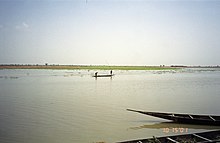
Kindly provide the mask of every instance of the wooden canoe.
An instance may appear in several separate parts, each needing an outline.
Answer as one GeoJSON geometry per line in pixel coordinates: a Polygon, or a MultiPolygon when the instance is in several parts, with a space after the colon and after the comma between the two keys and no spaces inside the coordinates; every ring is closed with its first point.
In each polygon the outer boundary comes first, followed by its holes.
{"type": "Polygon", "coordinates": [[[110,77],[114,76],[114,74],[110,75],[112,74],[108,75],[96,75],[92,76],[97,78],[98,77],[110,77]]]}
{"type": "Polygon", "coordinates": [[[156,137],[144,139],[139,139],[127,141],[119,142],[117,143],[215,143],[220,142],[220,130],[216,130],[212,131],[202,132],[198,133],[188,134],[174,135],[172,136],[156,137]]]}
{"type": "Polygon", "coordinates": [[[189,114],[185,114],[169,113],[153,112],[139,111],[141,110],[126,109],[129,111],[135,112],[147,115],[152,116],[169,120],[172,120],[173,122],[189,124],[193,124],[206,125],[212,125],[219,126],[220,124],[220,116],[212,115],[201,115],[189,114]]]}

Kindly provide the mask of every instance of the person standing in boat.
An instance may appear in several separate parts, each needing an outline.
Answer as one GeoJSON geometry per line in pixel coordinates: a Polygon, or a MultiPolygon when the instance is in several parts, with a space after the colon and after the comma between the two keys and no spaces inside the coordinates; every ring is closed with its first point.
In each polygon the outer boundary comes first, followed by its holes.
{"type": "Polygon", "coordinates": [[[112,75],[112,69],[110,72],[110,75],[112,75]]]}
{"type": "Polygon", "coordinates": [[[99,72],[95,72],[95,76],[97,77],[98,73],[99,72]]]}

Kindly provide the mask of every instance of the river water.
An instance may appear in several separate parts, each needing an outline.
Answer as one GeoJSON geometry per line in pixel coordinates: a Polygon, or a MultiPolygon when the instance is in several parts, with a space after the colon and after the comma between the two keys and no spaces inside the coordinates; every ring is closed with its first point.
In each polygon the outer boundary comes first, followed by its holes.
{"type": "MultiPolygon", "coordinates": [[[[172,112],[182,113],[203,114],[220,115],[220,68],[201,68],[191,69],[187,69],[160,71],[112,71],[116,75],[111,78],[93,78],[92,76],[96,71],[90,70],[26,70],[28,69],[12,70],[8,69],[0,70],[0,143],[7,143],[89,143],[104,142],[108,143],[133,139],[144,138],[155,136],[162,136],[174,134],[190,133],[219,128],[219,127],[192,125],[182,125],[170,123],[166,120],[161,119],[126,111],[127,108],[137,109],[149,111],[172,112]],[[180,128],[185,130],[178,130],[172,131],[173,128],[180,128]]],[[[98,71],[101,74],[109,73],[109,71],[98,71]]]]}

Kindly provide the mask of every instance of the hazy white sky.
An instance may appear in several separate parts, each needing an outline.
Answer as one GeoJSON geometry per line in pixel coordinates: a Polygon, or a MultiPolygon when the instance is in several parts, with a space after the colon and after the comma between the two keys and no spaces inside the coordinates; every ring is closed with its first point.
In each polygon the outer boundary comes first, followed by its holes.
{"type": "Polygon", "coordinates": [[[162,64],[169,65],[175,64],[192,65],[220,65],[220,1],[187,1],[165,1],[141,0],[137,1],[133,0],[121,0],[117,1],[113,0],[82,0],[70,1],[48,0],[44,1],[34,0],[29,1],[27,0],[22,1],[12,0],[8,1],[4,0],[0,2],[0,64],[16,63],[23,64],[42,64],[46,63],[53,64],[95,64],[126,65],[158,65],[162,64]]]}

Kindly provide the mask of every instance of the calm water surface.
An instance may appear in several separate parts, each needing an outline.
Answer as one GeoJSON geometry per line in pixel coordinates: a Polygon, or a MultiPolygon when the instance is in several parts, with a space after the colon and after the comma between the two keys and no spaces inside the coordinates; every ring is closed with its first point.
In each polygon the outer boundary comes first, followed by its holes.
{"type": "MultiPolygon", "coordinates": [[[[0,142],[4,143],[92,143],[104,141],[108,143],[132,139],[169,135],[170,134],[175,134],[171,131],[167,133],[163,132],[163,128],[169,128],[180,127],[188,130],[187,133],[201,131],[218,128],[219,127],[171,124],[165,120],[160,119],[126,111],[127,108],[139,109],[149,111],[173,112],[186,113],[220,115],[220,106],[219,102],[220,98],[220,69],[215,69],[184,69],[176,71],[113,71],[116,75],[112,78],[100,78],[96,79],[91,76],[96,71],[78,70],[0,70],[0,142]]],[[[109,73],[109,71],[99,71],[99,73],[109,73]]]]}

